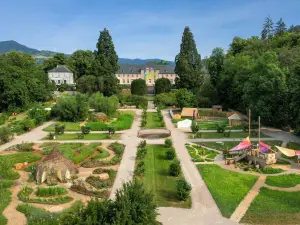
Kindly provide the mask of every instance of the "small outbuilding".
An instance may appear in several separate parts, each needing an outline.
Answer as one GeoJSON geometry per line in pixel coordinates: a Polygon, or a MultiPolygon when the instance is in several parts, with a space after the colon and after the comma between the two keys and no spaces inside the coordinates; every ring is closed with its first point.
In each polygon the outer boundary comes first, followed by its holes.
{"type": "Polygon", "coordinates": [[[193,119],[198,119],[198,109],[196,108],[183,108],[181,113],[181,117],[189,117],[193,119]]]}
{"type": "Polygon", "coordinates": [[[49,183],[56,183],[57,181],[62,182],[67,182],[67,180],[71,179],[72,176],[76,174],[76,169],[74,163],[70,160],[64,157],[59,151],[55,149],[42,161],[37,167],[36,179],[38,183],[42,183],[46,181],[49,183]]]}
{"type": "Polygon", "coordinates": [[[237,126],[243,124],[243,120],[242,119],[239,115],[235,113],[235,114],[232,115],[228,117],[229,122],[229,126],[237,126]]]}
{"type": "Polygon", "coordinates": [[[190,128],[192,124],[192,120],[186,119],[187,120],[179,121],[177,124],[177,128],[190,128]]]}

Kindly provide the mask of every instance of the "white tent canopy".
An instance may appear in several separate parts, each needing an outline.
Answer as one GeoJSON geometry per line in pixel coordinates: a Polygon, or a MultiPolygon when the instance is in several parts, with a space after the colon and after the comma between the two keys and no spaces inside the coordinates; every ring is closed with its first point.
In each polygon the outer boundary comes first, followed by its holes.
{"type": "Polygon", "coordinates": [[[178,129],[179,128],[190,128],[192,124],[192,120],[186,119],[182,121],[179,121],[177,124],[178,129]]]}

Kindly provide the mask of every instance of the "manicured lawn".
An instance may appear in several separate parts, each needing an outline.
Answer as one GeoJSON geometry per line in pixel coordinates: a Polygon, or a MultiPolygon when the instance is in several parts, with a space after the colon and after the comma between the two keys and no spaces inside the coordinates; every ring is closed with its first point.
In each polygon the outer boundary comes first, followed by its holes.
{"type": "Polygon", "coordinates": [[[300,199],[300,192],[283,192],[279,191],[271,190],[267,188],[261,188],[259,195],[254,199],[244,217],[242,218],[241,223],[250,224],[261,224],[280,225],[295,224],[299,224],[300,218],[300,209],[299,205],[300,199]]]}
{"type": "Polygon", "coordinates": [[[194,162],[205,162],[214,161],[214,159],[218,154],[217,152],[209,150],[204,149],[197,146],[186,145],[186,147],[191,157],[194,162]]]}
{"type": "MultiPolygon", "coordinates": [[[[80,131],[80,123],[78,122],[59,122],[60,124],[64,124],[65,126],[65,131],[80,131]]],[[[44,129],[44,131],[53,132],[55,131],[55,123],[51,125],[44,129]]]]}
{"type": "Polygon", "coordinates": [[[107,131],[110,126],[115,127],[116,130],[123,130],[130,129],[132,125],[134,118],[135,111],[121,111],[119,115],[117,116],[117,120],[114,121],[109,124],[102,122],[89,122],[85,124],[90,127],[92,131],[107,131]]]}
{"type": "Polygon", "coordinates": [[[91,133],[86,135],[85,134],[83,139],[79,139],[77,133],[67,134],[66,133],[62,135],[56,135],[56,140],[101,140],[108,139],[119,140],[121,135],[122,134],[115,134],[111,135],[111,138],[110,138],[108,133],[100,133],[102,134],[96,133],[91,133]]]}
{"type": "MultiPolygon", "coordinates": [[[[224,138],[245,138],[249,135],[248,134],[247,132],[231,132],[229,137],[228,137],[224,135],[228,132],[221,133],[213,132],[202,132],[201,134],[201,138],[209,139],[224,138]]],[[[198,138],[195,135],[191,134],[189,134],[189,138],[193,138],[194,135],[194,138],[198,138]]],[[[269,136],[262,134],[261,133],[261,137],[269,137],[269,136]]]]}
{"type": "Polygon", "coordinates": [[[226,125],[227,127],[228,123],[228,120],[219,120],[209,121],[199,120],[197,121],[199,126],[200,126],[200,130],[215,130],[217,129],[217,125],[226,125]]]}
{"type": "Polygon", "coordinates": [[[174,207],[191,208],[191,202],[190,198],[184,202],[179,201],[176,195],[176,181],[184,177],[181,175],[178,177],[173,177],[169,176],[169,166],[173,160],[166,160],[165,156],[168,149],[163,146],[165,145],[147,145],[147,154],[143,161],[145,162],[145,173],[143,177],[139,177],[143,182],[146,189],[153,192],[155,196],[155,200],[158,206],[163,207],[174,207]]]}
{"type": "MultiPolygon", "coordinates": [[[[223,144],[214,142],[198,142],[196,143],[207,147],[209,147],[217,150],[224,151],[229,150],[231,149],[240,143],[241,142],[231,141],[225,141],[227,142],[223,142],[223,144]]],[[[264,143],[269,145],[272,146],[273,149],[275,144],[276,145],[281,146],[282,141],[272,140],[270,141],[263,141],[264,143]]],[[[253,141],[252,143],[253,145],[257,145],[257,141],[253,141]]]]}
{"type": "Polygon", "coordinates": [[[294,174],[283,174],[285,175],[273,176],[268,176],[266,180],[266,184],[270,185],[271,186],[281,187],[285,188],[297,186],[295,185],[300,184],[300,175],[294,174]]]}
{"type": "Polygon", "coordinates": [[[295,150],[300,150],[300,144],[294,142],[290,142],[287,144],[287,148],[289,148],[295,150]]]}
{"type": "Polygon", "coordinates": [[[17,163],[28,162],[28,163],[36,161],[42,158],[38,155],[34,154],[30,152],[20,152],[22,153],[18,153],[9,155],[0,155],[0,159],[4,158],[8,160],[12,165],[17,163]]]}
{"type": "Polygon", "coordinates": [[[223,169],[217,165],[197,165],[201,175],[209,189],[221,212],[223,216],[229,218],[239,204],[244,198],[255,183],[257,179],[257,177],[253,175],[248,175],[230,171],[223,169]]]}
{"type": "Polygon", "coordinates": [[[164,121],[159,119],[157,112],[147,112],[147,119],[146,128],[150,129],[155,128],[161,128],[165,127],[164,121]]]}

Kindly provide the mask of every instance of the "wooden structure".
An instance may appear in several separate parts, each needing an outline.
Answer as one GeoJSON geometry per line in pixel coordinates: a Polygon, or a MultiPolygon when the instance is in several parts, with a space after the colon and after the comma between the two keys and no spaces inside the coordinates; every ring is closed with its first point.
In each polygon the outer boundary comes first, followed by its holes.
{"type": "Polygon", "coordinates": [[[198,119],[198,109],[196,108],[183,108],[181,113],[181,117],[188,117],[194,119],[198,119]]]}
{"type": "Polygon", "coordinates": [[[243,120],[242,119],[239,115],[235,113],[235,114],[232,115],[228,117],[229,122],[229,126],[237,126],[243,124],[243,120]]]}

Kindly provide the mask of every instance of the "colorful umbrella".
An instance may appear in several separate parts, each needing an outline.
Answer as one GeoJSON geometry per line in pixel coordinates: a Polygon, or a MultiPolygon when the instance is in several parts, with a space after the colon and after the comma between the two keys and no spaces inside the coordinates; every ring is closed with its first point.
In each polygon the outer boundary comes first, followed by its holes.
{"type": "Polygon", "coordinates": [[[267,152],[270,148],[271,150],[271,146],[268,145],[262,142],[259,142],[259,151],[262,152],[267,152]]]}

